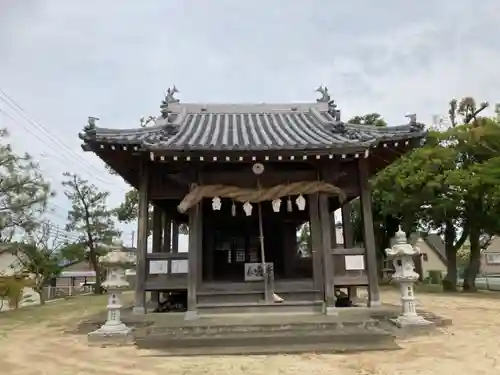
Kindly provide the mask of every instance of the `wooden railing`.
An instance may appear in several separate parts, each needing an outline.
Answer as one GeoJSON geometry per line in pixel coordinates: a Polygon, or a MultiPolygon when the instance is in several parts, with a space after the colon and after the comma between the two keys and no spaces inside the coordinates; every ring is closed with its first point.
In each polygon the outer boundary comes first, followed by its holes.
{"type": "Polygon", "coordinates": [[[365,249],[360,247],[350,248],[337,247],[330,250],[330,254],[332,258],[334,281],[334,285],[339,287],[358,286],[364,286],[368,285],[368,275],[366,270],[365,253],[365,249]]]}

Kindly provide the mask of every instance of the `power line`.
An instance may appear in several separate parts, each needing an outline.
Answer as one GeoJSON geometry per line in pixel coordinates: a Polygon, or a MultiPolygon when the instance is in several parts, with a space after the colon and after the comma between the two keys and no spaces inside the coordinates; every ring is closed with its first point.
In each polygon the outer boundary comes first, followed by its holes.
{"type": "MultiPolygon", "coordinates": [[[[11,97],[0,88],[0,94],[6,98],[0,96],[0,100],[6,104],[27,122],[31,126],[43,134],[52,142],[66,150],[67,154],[73,158],[78,163],[86,168],[94,178],[96,178],[109,185],[109,176],[105,176],[106,180],[100,177],[99,175],[104,176],[104,174],[77,154],[55,135],[48,130],[45,126],[35,119],[28,117],[29,115],[25,109],[21,106],[11,97]],[[97,172],[98,176],[95,176],[97,172]]],[[[5,111],[0,109],[4,114],[17,124],[24,128],[28,133],[36,137],[41,142],[47,146],[50,146],[36,134],[32,132],[26,127],[18,122],[5,111]]],[[[62,160],[67,165],[67,160],[62,160]]],[[[117,185],[120,189],[125,190],[120,186],[117,185]]]]}
{"type": "MultiPolygon", "coordinates": [[[[50,147],[42,138],[35,133],[34,134],[31,130],[15,119],[8,113],[4,110],[0,108],[0,112],[2,113],[17,125],[21,126],[24,130],[36,138],[42,143],[47,146],[50,147]]],[[[110,180],[105,180],[99,176],[96,176],[95,172],[83,169],[81,172],[99,180],[100,181],[106,184],[109,184],[110,180]]],[[[50,156],[62,164],[62,165],[67,166],[68,164],[68,160],[63,158],[63,156],[56,154],[50,154],[50,156]]],[[[115,186],[120,189],[124,192],[126,192],[126,190],[116,184],[115,186]]],[[[0,96],[0,100],[2,99],[0,96]]]]}
{"type": "Polygon", "coordinates": [[[14,99],[7,94],[0,87],[0,94],[7,98],[8,100],[0,96],[0,99],[31,125],[38,130],[44,133],[49,135],[48,140],[55,141],[60,147],[64,148],[67,152],[84,165],[97,173],[102,173],[98,170],[95,167],[88,163],[67,146],[64,142],[61,141],[44,126],[44,125],[37,121],[32,117],[28,117],[29,115],[24,108],[19,105],[14,99]]]}

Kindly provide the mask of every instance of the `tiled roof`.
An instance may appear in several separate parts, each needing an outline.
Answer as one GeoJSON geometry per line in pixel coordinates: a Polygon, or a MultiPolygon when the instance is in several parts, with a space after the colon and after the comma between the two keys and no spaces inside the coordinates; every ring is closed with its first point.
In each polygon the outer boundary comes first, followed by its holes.
{"type": "Polygon", "coordinates": [[[426,134],[422,126],[416,123],[401,126],[379,127],[361,125],[345,124],[334,118],[327,103],[273,104],[184,104],[174,103],[169,106],[170,111],[166,119],[162,117],[157,118],[155,126],[137,129],[121,130],[94,128],[86,131],[81,137],[87,143],[93,142],[115,144],[130,144],[139,145],[141,149],[155,151],[164,150],[285,150],[347,148],[364,148],[382,141],[392,141],[421,138],[426,134]]]}

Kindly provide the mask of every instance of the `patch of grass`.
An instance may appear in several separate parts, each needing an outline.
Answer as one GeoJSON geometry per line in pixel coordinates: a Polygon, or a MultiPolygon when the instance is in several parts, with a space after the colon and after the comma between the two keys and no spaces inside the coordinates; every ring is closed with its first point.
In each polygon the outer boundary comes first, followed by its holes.
{"type": "MultiPolygon", "coordinates": [[[[49,324],[58,322],[63,323],[70,320],[74,322],[86,316],[98,313],[106,309],[108,295],[103,295],[88,295],[76,296],[61,300],[50,301],[41,306],[30,306],[0,313],[0,331],[7,331],[15,328],[21,325],[44,324],[49,323],[49,324]]],[[[131,299],[134,293],[126,292],[123,296],[124,303],[128,303],[131,299]]]]}

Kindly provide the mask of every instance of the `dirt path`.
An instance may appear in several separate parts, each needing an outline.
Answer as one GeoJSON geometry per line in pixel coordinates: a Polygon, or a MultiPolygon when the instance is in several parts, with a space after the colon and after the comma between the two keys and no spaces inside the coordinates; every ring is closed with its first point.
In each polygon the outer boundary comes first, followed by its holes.
{"type": "MultiPolygon", "coordinates": [[[[453,326],[445,330],[444,334],[414,338],[400,342],[403,347],[401,351],[368,353],[352,355],[288,355],[274,356],[171,358],[150,356],[155,353],[128,348],[88,348],[85,336],[63,334],[63,324],[67,324],[67,319],[78,319],[83,313],[74,312],[62,318],[53,319],[50,325],[40,323],[27,326],[20,325],[0,337],[0,373],[10,375],[54,374],[59,375],[98,375],[215,374],[219,375],[308,374],[334,374],[339,375],[362,374],[378,375],[417,374],[421,375],[445,373],[456,375],[496,374],[500,372],[500,299],[465,297],[454,297],[428,294],[420,296],[420,300],[425,309],[453,319],[453,326]]],[[[383,292],[384,301],[397,302],[397,295],[393,292],[383,292]]]]}

